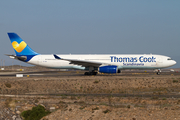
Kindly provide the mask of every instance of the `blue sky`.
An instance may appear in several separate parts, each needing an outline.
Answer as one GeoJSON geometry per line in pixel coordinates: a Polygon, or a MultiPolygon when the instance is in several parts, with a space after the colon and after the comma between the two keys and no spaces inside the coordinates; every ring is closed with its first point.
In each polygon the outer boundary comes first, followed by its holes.
{"type": "MultiPolygon", "coordinates": [[[[93,0],[89,1],[85,0],[44,0],[33,0],[29,1],[21,0],[0,0],[0,37],[1,41],[0,48],[0,59],[5,60],[5,65],[11,65],[13,61],[3,54],[15,54],[8,38],[7,32],[15,32],[35,51],[42,54],[52,54],[56,53],[61,54],[112,54],[138,54],[136,53],[145,54],[159,54],[169,56],[176,60],[177,64],[173,67],[180,68],[180,53],[179,55],[180,47],[180,1],[176,0],[172,1],[158,0],[137,0],[135,1],[131,0],[127,1],[115,0],[112,1],[108,0],[93,0]]],[[[21,63],[15,60],[13,64],[19,64],[21,63]]],[[[26,63],[21,65],[27,65],[26,63]]]]}

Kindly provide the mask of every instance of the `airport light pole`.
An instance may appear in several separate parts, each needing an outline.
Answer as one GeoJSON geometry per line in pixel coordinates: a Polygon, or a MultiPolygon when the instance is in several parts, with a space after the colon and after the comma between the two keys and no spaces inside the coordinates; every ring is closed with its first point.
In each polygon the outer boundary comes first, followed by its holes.
{"type": "Polygon", "coordinates": [[[5,66],[5,59],[3,62],[3,69],[5,66]]]}
{"type": "Polygon", "coordinates": [[[2,67],[2,58],[1,60],[1,69],[2,67]]]}
{"type": "Polygon", "coordinates": [[[13,64],[14,60],[12,60],[12,71],[13,69],[13,64]]]}

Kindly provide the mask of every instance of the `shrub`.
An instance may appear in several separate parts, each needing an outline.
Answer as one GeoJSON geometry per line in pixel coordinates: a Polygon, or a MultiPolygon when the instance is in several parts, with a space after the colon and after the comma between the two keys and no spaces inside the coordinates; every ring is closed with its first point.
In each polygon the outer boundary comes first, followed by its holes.
{"type": "Polygon", "coordinates": [[[173,83],[178,83],[178,80],[173,80],[173,83]]]}
{"type": "Polygon", "coordinates": [[[127,108],[130,108],[130,105],[127,105],[127,108]]]}
{"type": "Polygon", "coordinates": [[[37,99],[36,98],[35,103],[38,103],[40,101],[37,99]]]}
{"type": "Polygon", "coordinates": [[[21,116],[24,117],[24,120],[39,120],[43,117],[49,114],[50,114],[50,112],[46,110],[45,109],[43,106],[39,105],[37,106],[32,108],[32,110],[28,110],[21,113],[21,116]]]}
{"type": "Polygon", "coordinates": [[[111,110],[107,109],[104,111],[102,112],[105,113],[105,114],[111,112],[111,110]]]}
{"type": "Polygon", "coordinates": [[[92,83],[100,83],[98,82],[100,81],[96,80],[92,83]]]}
{"type": "Polygon", "coordinates": [[[5,86],[9,88],[11,88],[11,84],[7,83],[5,83],[5,86]]]}
{"type": "Polygon", "coordinates": [[[166,100],[166,98],[161,99],[164,100],[166,100]]]}
{"type": "Polygon", "coordinates": [[[95,107],[97,108],[92,108],[92,110],[99,110],[99,107],[95,107]]]}

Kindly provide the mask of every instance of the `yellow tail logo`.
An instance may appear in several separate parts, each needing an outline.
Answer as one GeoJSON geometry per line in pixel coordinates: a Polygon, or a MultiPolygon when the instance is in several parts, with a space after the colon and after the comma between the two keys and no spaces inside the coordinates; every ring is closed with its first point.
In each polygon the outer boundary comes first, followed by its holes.
{"type": "Polygon", "coordinates": [[[22,52],[27,45],[23,40],[19,45],[15,40],[13,43],[12,41],[12,45],[15,50],[19,53],[22,52]]]}

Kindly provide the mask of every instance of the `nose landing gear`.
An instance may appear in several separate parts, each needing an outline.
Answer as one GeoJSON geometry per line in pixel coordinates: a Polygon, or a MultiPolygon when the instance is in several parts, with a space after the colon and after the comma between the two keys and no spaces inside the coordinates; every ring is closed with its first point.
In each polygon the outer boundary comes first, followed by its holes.
{"type": "Polygon", "coordinates": [[[157,75],[160,75],[161,70],[159,69],[158,68],[157,75]]]}

